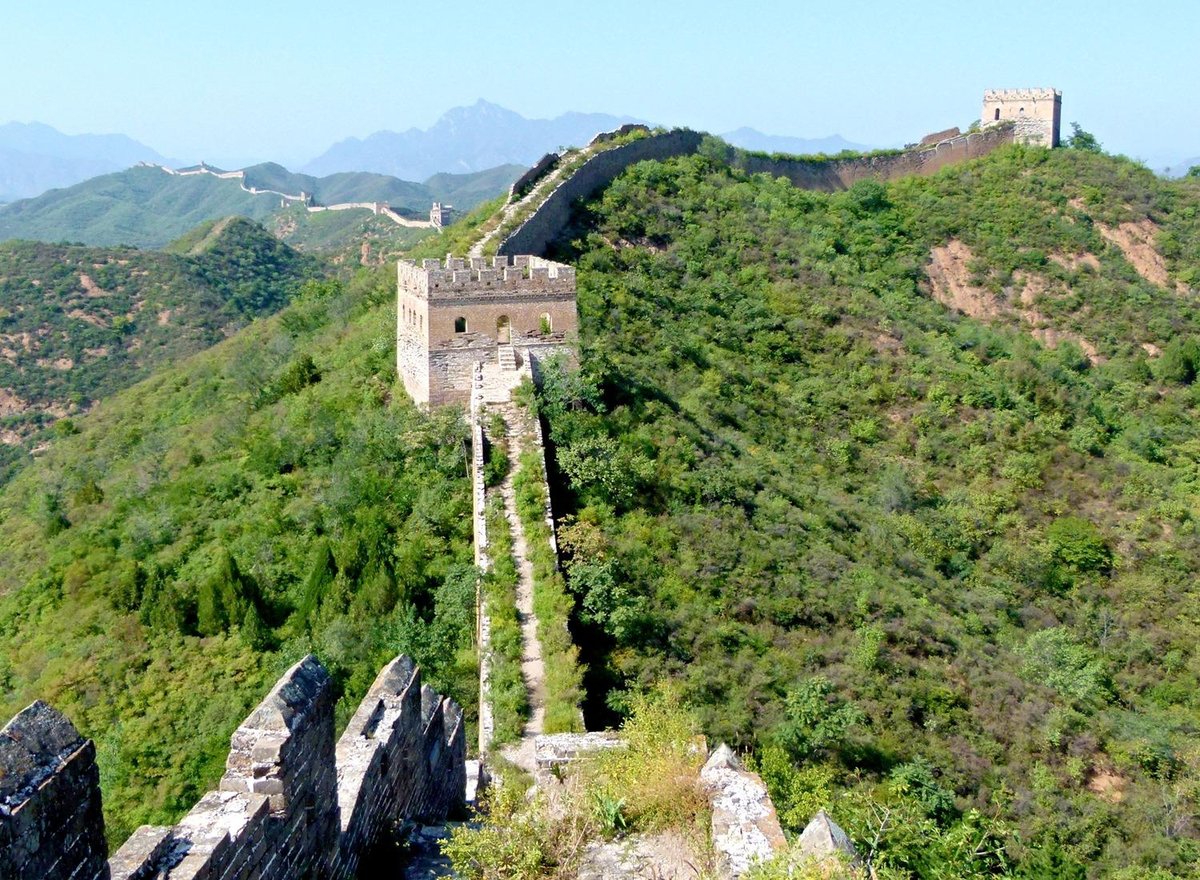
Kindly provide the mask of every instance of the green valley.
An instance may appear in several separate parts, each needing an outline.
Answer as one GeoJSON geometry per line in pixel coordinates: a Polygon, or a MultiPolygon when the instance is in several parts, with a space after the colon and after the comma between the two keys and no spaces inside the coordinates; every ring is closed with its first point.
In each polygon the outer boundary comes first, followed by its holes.
{"type": "MultiPolygon", "coordinates": [[[[205,227],[177,246],[178,253],[145,252],[130,248],[106,249],[24,242],[0,243],[0,414],[5,446],[0,448],[6,466],[19,459],[24,442],[60,418],[80,412],[99,399],[187,355],[210,346],[256,318],[279,311],[305,279],[323,278],[329,271],[311,257],[303,256],[245,219],[227,219],[205,227]]],[[[74,430],[68,421],[59,430],[74,430]]]]}

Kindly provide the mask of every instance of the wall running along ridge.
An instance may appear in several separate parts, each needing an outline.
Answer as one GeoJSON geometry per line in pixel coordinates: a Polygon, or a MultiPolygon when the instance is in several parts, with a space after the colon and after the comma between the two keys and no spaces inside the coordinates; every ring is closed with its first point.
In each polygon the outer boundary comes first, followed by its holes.
{"type": "MultiPolygon", "coordinates": [[[[1002,146],[1014,142],[1019,125],[1003,120],[980,131],[958,136],[948,129],[946,139],[897,154],[824,160],[789,156],[769,156],[731,149],[730,163],[750,173],[766,173],[787,178],[799,188],[828,192],[845,190],[862,180],[888,181],[914,175],[929,175],[947,166],[983,156],[1002,146]]],[[[696,152],[704,136],[694,131],[676,130],[658,135],[653,135],[595,155],[555,188],[543,203],[498,246],[497,254],[545,254],[551,243],[560,237],[569,224],[574,202],[591,197],[637,161],[662,160],[696,152]]]]}
{"type": "Polygon", "coordinates": [[[1013,124],[1002,123],[977,132],[948,138],[928,147],[921,147],[896,154],[824,160],[785,156],[769,156],[738,151],[731,159],[733,165],[752,174],[764,173],[786,178],[799,188],[825,192],[834,192],[844,190],[863,180],[890,181],[905,177],[930,175],[947,166],[983,156],[1015,140],[1013,124]]]}
{"type": "Polygon", "coordinates": [[[556,187],[536,210],[498,246],[497,253],[501,255],[529,254],[543,255],[551,242],[559,236],[570,220],[571,208],[576,200],[585,199],[609,184],[630,166],[640,161],[665,159],[695,153],[704,137],[698,132],[680,129],[635,140],[621,146],[595,154],[556,187]]]}
{"type": "Polygon", "coordinates": [[[233,735],[225,772],[216,791],[209,791],[175,827],[143,826],[107,861],[93,743],[82,738],[62,715],[41,702],[28,707],[0,732],[0,877],[46,880],[288,880],[307,877],[349,880],[394,823],[404,819],[439,820],[462,805],[465,787],[465,736],[460,708],[420,683],[420,673],[409,658],[399,656],[383,669],[335,747],[333,685],[324,667],[311,655],[293,666],[233,735]]]}

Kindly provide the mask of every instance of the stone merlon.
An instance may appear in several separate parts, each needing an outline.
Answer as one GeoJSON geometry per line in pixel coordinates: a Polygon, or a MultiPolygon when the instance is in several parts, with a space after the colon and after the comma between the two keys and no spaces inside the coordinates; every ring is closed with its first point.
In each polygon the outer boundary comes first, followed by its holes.
{"type": "Polygon", "coordinates": [[[571,266],[527,255],[511,257],[500,256],[489,259],[478,257],[468,259],[449,257],[445,260],[427,259],[420,264],[401,260],[398,265],[399,288],[421,298],[434,300],[467,293],[486,296],[491,293],[548,292],[573,293],[575,288],[575,269],[571,266]]]}

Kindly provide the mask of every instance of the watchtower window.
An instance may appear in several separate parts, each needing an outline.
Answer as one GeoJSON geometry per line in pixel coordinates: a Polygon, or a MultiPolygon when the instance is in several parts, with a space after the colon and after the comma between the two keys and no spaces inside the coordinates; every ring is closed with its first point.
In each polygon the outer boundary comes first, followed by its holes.
{"type": "Polygon", "coordinates": [[[1000,120],[1001,111],[999,107],[997,107],[994,112],[994,120],[1000,120]]]}
{"type": "Polygon", "coordinates": [[[463,333],[467,332],[467,319],[461,316],[454,319],[454,333],[463,333]]]}
{"type": "Polygon", "coordinates": [[[511,342],[511,326],[509,317],[506,315],[501,315],[497,321],[497,341],[500,343],[507,343],[511,342]]]}

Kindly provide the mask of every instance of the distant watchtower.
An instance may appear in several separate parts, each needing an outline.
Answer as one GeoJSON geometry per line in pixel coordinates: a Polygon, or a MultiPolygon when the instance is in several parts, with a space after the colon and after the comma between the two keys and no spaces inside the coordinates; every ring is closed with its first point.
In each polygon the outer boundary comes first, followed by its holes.
{"type": "Polygon", "coordinates": [[[1009,120],[1015,124],[1014,142],[1052,147],[1059,147],[1061,118],[1061,91],[1051,88],[1035,89],[988,90],[984,93],[981,123],[984,128],[1009,120]]]}
{"type": "Polygon", "coordinates": [[[567,347],[568,339],[578,331],[575,267],[527,255],[493,257],[462,259],[448,255],[446,260],[399,261],[398,270],[397,368],[408,392],[417,404],[468,403],[476,363],[497,364],[501,370],[514,371],[523,358],[539,359],[567,347]]]}

